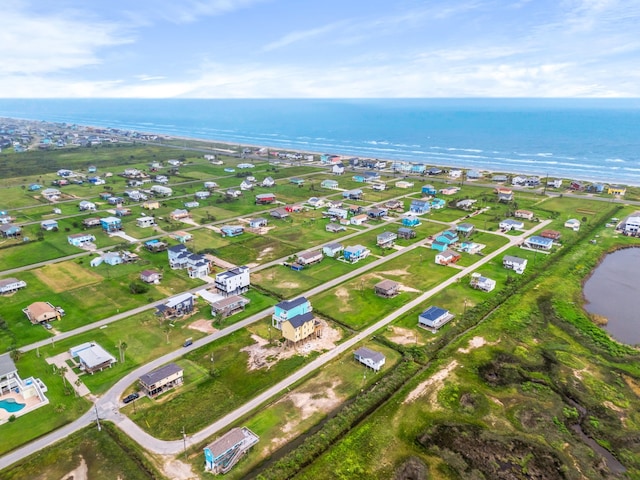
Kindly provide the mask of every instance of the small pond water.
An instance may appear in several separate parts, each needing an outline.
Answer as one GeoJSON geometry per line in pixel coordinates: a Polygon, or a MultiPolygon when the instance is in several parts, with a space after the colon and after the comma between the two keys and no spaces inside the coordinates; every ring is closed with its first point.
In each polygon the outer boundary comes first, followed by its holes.
{"type": "Polygon", "coordinates": [[[618,341],[631,345],[640,344],[640,310],[638,301],[640,297],[640,248],[627,248],[607,255],[584,284],[583,293],[585,300],[585,309],[590,313],[600,315],[608,319],[608,323],[604,328],[618,341]]]}

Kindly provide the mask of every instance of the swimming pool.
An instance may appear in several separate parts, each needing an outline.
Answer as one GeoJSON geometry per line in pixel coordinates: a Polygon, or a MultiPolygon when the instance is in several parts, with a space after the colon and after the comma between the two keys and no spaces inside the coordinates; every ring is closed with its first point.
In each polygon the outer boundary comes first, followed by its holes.
{"type": "Polygon", "coordinates": [[[16,400],[10,398],[5,400],[0,400],[0,409],[3,409],[10,413],[19,411],[20,410],[25,407],[25,404],[19,403],[15,401],[16,400]]]}

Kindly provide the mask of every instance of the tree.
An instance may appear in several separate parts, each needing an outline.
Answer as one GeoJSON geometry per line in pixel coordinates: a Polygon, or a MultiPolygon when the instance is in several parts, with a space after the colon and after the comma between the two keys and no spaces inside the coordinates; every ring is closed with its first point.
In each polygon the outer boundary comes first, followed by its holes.
{"type": "Polygon", "coordinates": [[[166,326],[165,324],[162,330],[165,335],[166,339],[166,343],[169,344],[169,337],[171,330],[171,329],[170,325],[167,324],[166,326]]]}
{"type": "Polygon", "coordinates": [[[66,386],[66,376],[65,376],[68,371],[68,367],[64,365],[63,365],[59,367],[58,368],[57,373],[62,377],[64,386],[66,386]]]}
{"type": "Polygon", "coordinates": [[[14,362],[18,362],[24,353],[13,345],[10,349],[10,357],[14,362]]]}
{"type": "Polygon", "coordinates": [[[117,346],[119,351],[120,361],[122,363],[124,363],[125,359],[125,354],[126,350],[128,347],[127,343],[121,340],[120,340],[117,346]]]}

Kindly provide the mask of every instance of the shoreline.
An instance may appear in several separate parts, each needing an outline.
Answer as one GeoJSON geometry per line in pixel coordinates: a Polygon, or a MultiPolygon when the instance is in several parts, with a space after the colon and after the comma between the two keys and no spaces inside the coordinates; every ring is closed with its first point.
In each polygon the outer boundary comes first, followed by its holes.
{"type": "MultiPolygon", "coordinates": [[[[124,128],[119,126],[109,126],[89,125],[64,121],[55,121],[10,117],[0,117],[0,121],[15,121],[33,124],[47,125],[45,124],[72,126],[74,125],[87,130],[112,130],[118,132],[131,132],[145,136],[157,136],[165,140],[176,140],[194,142],[199,142],[212,145],[210,149],[215,150],[215,145],[220,145],[232,148],[247,148],[260,149],[265,148],[271,151],[279,151],[319,156],[325,154],[338,155],[343,161],[352,158],[358,158],[366,160],[378,160],[387,162],[390,170],[392,164],[396,162],[406,164],[420,164],[437,167],[446,170],[459,170],[466,171],[473,170],[483,173],[483,178],[478,180],[492,180],[487,176],[499,174],[511,176],[535,176],[541,178],[541,187],[545,187],[542,180],[550,179],[560,179],[564,182],[577,181],[583,183],[624,186],[629,187],[640,187],[640,178],[636,183],[625,180],[608,181],[588,176],[573,177],[562,175],[553,175],[546,172],[540,173],[544,170],[553,170],[547,168],[538,170],[534,168],[520,170],[511,168],[499,169],[478,165],[467,166],[463,164],[447,163],[441,163],[433,159],[398,159],[352,153],[341,153],[329,150],[322,151],[293,147],[229,141],[193,136],[177,135],[160,131],[124,128]]],[[[248,158],[255,156],[263,160],[270,161],[279,159],[268,156],[264,156],[251,153],[248,158]]],[[[236,155],[241,156],[241,151],[236,152],[218,148],[220,154],[236,155]]],[[[423,175],[398,171],[397,175],[404,175],[414,177],[423,175]]],[[[431,178],[425,174],[424,178],[431,178]]],[[[130,141],[136,141],[132,137],[130,141]]],[[[464,181],[475,181],[466,179],[464,181]]]]}

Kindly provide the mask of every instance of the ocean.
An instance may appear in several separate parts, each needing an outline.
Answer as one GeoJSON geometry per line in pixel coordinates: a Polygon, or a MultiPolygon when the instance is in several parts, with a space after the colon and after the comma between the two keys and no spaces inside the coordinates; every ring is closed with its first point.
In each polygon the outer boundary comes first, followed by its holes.
{"type": "Polygon", "coordinates": [[[193,99],[0,99],[0,117],[7,117],[116,128],[241,144],[392,160],[402,160],[451,167],[460,167],[633,185],[640,185],[640,99],[297,99],[285,100],[249,99],[243,100],[193,99]]]}

